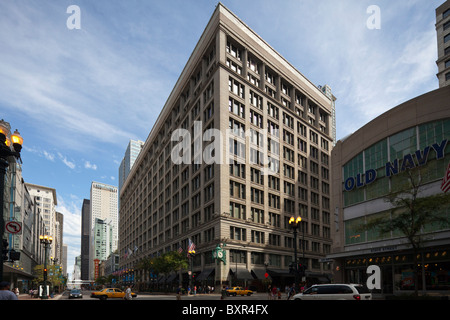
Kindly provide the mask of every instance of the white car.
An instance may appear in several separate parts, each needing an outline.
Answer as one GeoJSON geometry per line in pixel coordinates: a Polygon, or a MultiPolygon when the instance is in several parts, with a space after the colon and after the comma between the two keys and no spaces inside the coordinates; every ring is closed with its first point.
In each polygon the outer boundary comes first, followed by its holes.
{"type": "Polygon", "coordinates": [[[355,284],[321,284],[319,285],[314,285],[308,288],[302,293],[294,295],[293,299],[296,300],[372,300],[372,295],[366,286],[355,284]]]}

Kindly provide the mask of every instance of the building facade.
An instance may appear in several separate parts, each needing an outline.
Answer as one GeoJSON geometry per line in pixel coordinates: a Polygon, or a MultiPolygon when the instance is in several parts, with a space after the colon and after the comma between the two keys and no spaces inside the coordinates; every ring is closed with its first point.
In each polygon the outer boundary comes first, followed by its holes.
{"type": "Polygon", "coordinates": [[[98,182],[91,182],[90,198],[90,237],[89,241],[91,246],[89,252],[89,256],[90,280],[95,279],[93,278],[94,272],[94,261],[99,260],[98,255],[103,256],[101,252],[96,252],[94,246],[98,240],[96,234],[97,234],[96,221],[99,220],[108,220],[108,223],[112,226],[111,240],[112,242],[107,244],[105,249],[109,252],[117,250],[118,246],[118,190],[116,186],[114,186],[98,182]]]}
{"type": "MultiPolygon", "coordinates": [[[[149,135],[142,150],[120,192],[120,213],[119,242],[120,266],[123,270],[135,268],[140,259],[179,249],[187,250],[189,239],[196,245],[196,254],[192,259],[196,280],[215,285],[220,283],[243,284],[261,283],[268,271],[275,285],[292,284],[293,277],[288,270],[294,256],[294,237],[288,222],[291,216],[302,216],[302,223],[297,240],[298,256],[308,267],[307,275],[312,281],[327,280],[326,275],[331,273],[330,266],[320,260],[331,251],[330,174],[330,154],[334,137],[333,129],[334,99],[328,86],[319,88],[313,84],[229,10],[219,3],[180,76],[149,135]],[[225,251],[226,264],[213,259],[212,252],[220,243],[225,251]]],[[[148,275],[140,274],[139,279],[148,280],[148,275]]]]}
{"type": "Polygon", "coordinates": [[[450,161],[450,87],[446,86],[410,100],[386,112],[370,122],[351,135],[338,142],[331,155],[334,220],[332,253],[326,257],[334,260],[335,281],[346,283],[365,283],[367,276],[366,272],[369,265],[378,265],[381,269],[382,286],[381,291],[386,294],[410,292],[417,287],[422,292],[450,291],[450,208],[442,206],[438,211],[442,218],[447,219],[447,223],[426,224],[420,231],[423,242],[416,257],[419,265],[418,283],[414,282],[413,274],[414,260],[412,247],[402,231],[398,229],[385,233],[378,232],[376,227],[366,228],[360,227],[378,218],[391,221],[395,207],[387,199],[388,195],[410,186],[408,171],[416,182],[420,180],[419,197],[424,197],[442,193],[441,184],[450,161]]]}
{"type": "MultiPolygon", "coordinates": [[[[57,223],[56,212],[57,198],[55,189],[48,187],[29,183],[25,183],[30,195],[34,201],[37,214],[41,215],[43,219],[45,227],[45,230],[43,234],[46,234],[53,237],[53,242],[51,246],[48,254],[48,258],[53,257],[60,256],[59,252],[60,246],[56,244],[62,244],[63,239],[60,239],[63,233],[58,231],[58,229],[62,229],[63,226],[57,223]]],[[[39,234],[37,236],[39,239],[39,234]]]]}
{"type": "Polygon", "coordinates": [[[119,167],[119,187],[118,185],[119,192],[124,182],[128,176],[132,167],[142,148],[144,144],[144,142],[139,140],[130,140],[130,141],[128,145],[124,156],[119,167]]]}
{"type": "Polygon", "coordinates": [[[439,87],[450,85],[450,0],[447,0],[440,6],[436,10],[436,28],[437,38],[438,58],[436,62],[438,67],[438,71],[437,76],[439,80],[439,87]]]}
{"type": "Polygon", "coordinates": [[[91,221],[90,212],[90,199],[83,199],[82,209],[81,216],[81,247],[80,264],[80,280],[90,280],[89,271],[90,242],[91,221]]]}
{"type": "Polygon", "coordinates": [[[44,251],[39,242],[39,235],[45,233],[47,228],[33,196],[31,196],[22,177],[22,171],[21,164],[11,161],[5,177],[4,200],[4,205],[2,212],[5,223],[12,221],[17,222],[21,224],[21,231],[17,233],[4,232],[4,238],[8,243],[9,257],[12,250],[20,254],[19,258],[13,261],[4,262],[3,267],[3,280],[11,282],[11,288],[18,288],[22,293],[32,287],[32,281],[34,278],[33,271],[35,266],[43,263],[44,259],[44,251]]]}

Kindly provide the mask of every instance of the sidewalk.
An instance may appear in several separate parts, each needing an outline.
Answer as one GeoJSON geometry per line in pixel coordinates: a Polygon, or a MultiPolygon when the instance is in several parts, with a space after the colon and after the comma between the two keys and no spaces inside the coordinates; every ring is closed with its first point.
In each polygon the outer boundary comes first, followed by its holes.
{"type": "MultiPolygon", "coordinates": [[[[43,299],[37,298],[31,298],[29,294],[27,294],[23,293],[25,294],[20,294],[18,299],[21,300],[34,300],[36,301],[41,300],[43,299]]],[[[61,299],[62,295],[63,294],[57,294],[52,298],[49,296],[48,300],[57,300],[61,299]]]]}

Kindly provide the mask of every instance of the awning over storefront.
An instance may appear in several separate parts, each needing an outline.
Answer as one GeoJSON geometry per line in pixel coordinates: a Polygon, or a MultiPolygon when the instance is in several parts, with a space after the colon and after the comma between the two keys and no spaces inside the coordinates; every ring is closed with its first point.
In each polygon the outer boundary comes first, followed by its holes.
{"type": "Polygon", "coordinates": [[[239,280],[253,280],[254,278],[249,271],[245,268],[240,268],[238,267],[236,271],[236,268],[230,268],[230,272],[232,276],[239,280]],[[235,274],[237,271],[237,277],[236,274],[235,274]]]}
{"type": "Polygon", "coordinates": [[[215,272],[215,268],[211,268],[203,270],[199,276],[198,276],[196,280],[200,281],[205,280],[207,280],[210,275],[215,272]]]}
{"type": "Polygon", "coordinates": [[[270,276],[275,277],[283,277],[292,276],[294,275],[290,273],[289,270],[279,269],[268,269],[267,272],[268,272],[270,276]]]}
{"type": "MultiPolygon", "coordinates": [[[[266,269],[252,269],[252,275],[257,279],[262,280],[266,279],[265,274],[269,272],[266,271],[266,269]]],[[[269,273],[267,279],[271,279],[270,275],[269,273]]]]}
{"type": "Polygon", "coordinates": [[[177,279],[178,278],[178,274],[172,274],[168,276],[166,280],[166,282],[171,282],[177,279]]]}

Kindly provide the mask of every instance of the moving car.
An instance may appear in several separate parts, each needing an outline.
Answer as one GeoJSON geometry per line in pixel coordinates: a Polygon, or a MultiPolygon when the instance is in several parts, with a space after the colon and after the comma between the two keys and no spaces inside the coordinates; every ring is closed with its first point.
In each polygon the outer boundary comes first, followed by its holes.
{"type": "Polygon", "coordinates": [[[82,293],[80,289],[72,289],[69,293],[69,299],[76,298],[83,298],[82,293]]]}
{"type": "Polygon", "coordinates": [[[366,286],[361,285],[357,284],[322,284],[320,285],[314,285],[307,289],[302,293],[294,295],[293,299],[296,300],[372,300],[372,295],[366,286]]]}
{"type": "MultiPolygon", "coordinates": [[[[124,299],[125,297],[125,292],[120,289],[116,288],[106,288],[100,291],[96,291],[91,293],[91,298],[98,298],[101,300],[105,300],[109,298],[117,298],[124,299]]],[[[131,294],[133,298],[137,297],[137,294],[132,292],[131,294]]]]}
{"type": "Polygon", "coordinates": [[[226,293],[229,297],[231,295],[235,296],[240,295],[246,295],[251,296],[249,295],[253,294],[253,291],[246,289],[245,289],[241,287],[234,287],[230,289],[228,289],[227,288],[226,293]]]}

